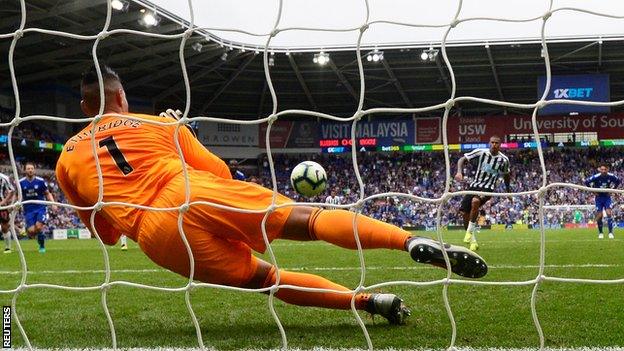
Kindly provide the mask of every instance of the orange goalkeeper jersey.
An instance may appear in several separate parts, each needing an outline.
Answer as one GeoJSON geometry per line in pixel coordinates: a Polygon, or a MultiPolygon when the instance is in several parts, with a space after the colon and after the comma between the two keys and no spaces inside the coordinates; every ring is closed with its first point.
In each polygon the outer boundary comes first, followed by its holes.
{"type": "MultiPolygon", "coordinates": [[[[95,136],[95,146],[103,178],[103,202],[121,202],[149,206],[158,195],[160,190],[176,175],[182,172],[182,165],[174,139],[176,125],[165,126],[129,119],[121,115],[104,115],[96,127],[95,136]]],[[[98,202],[98,176],[91,141],[92,123],[68,140],[64,147],[56,167],[56,174],[59,185],[70,203],[77,206],[92,206],[98,202]]],[[[122,232],[135,240],[144,210],[122,205],[107,205],[95,215],[95,227],[105,244],[115,244],[122,232]]],[[[201,145],[187,128],[179,127],[178,133],[181,150],[188,168],[208,171],[222,178],[231,178],[230,171],[224,162],[201,145]]],[[[125,115],[160,122],[173,122],[173,118],[134,114],[125,115]]],[[[77,211],[84,224],[90,223],[91,211],[77,211]]]]}

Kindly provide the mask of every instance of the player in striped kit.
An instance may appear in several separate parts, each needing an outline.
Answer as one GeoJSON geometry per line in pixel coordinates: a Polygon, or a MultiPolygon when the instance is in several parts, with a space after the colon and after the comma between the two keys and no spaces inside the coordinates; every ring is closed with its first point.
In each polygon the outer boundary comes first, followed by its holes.
{"type": "MultiPolygon", "coordinates": [[[[15,193],[15,189],[10,179],[4,174],[0,173],[0,206],[7,206],[13,202],[15,193]]],[[[4,253],[11,253],[11,238],[9,230],[10,228],[10,216],[9,210],[0,210],[0,225],[5,244],[5,248],[4,253]]]]}
{"type": "MultiPolygon", "coordinates": [[[[339,195],[338,197],[336,190],[332,190],[329,196],[326,197],[325,202],[325,203],[333,205],[340,205],[341,203],[341,199],[339,195]]],[[[334,209],[338,207],[333,206],[329,206],[326,208],[330,209],[334,209]]]]}
{"type": "MultiPolygon", "coordinates": [[[[144,205],[156,208],[180,208],[185,214],[181,225],[179,217],[180,211],[151,211],[129,206],[104,206],[92,216],[92,210],[78,210],[78,215],[92,232],[96,232],[104,244],[114,245],[124,232],[156,263],[188,278],[193,267],[193,278],[208,283],[247,288],[266,288],[274,285],[278,278],[281,285],[326,290],[322,292],[284,287],[275,293],[276,298],[290,304],[348,310],[352,308],[382,315],[392,324],[402,324],[410,311],[397,295],[363,292],[351,293],[348,288],[316,275],[282,270],[252,253],[264,253],[269,242],[278,239],[302,241],[320,240],[348,249],[392,249],[409,254],[414,261],[447,269],[443,249],[450,258],[450,270],[456,274],[471,278],[480,278],[487,274],[487,265],[480,256],[464,248],[413,235],[396,226],[345,210],[327,210],[304,206],[294,206],[293,200],[255,183],[235,180],[225,162],[205,148],[187,128],[171,125],[172,118],[131,114],[119,76],[107,66],[101,66],[105,98],[104,114],[96,127],[89,125],[67,141],[57,163],[56,171],[57,181],[70,204],[87,207],[102,201],[144,205]],[[293,205],[276,207],[268,216],[261,210],[272,204],[293,205]],[[97,144],[97,163],[93,153],[92,136],[97,144]],[[189,187],[191,205],[184,205],[189,187]],[[192,267],[188,253],[187,244],[193,254],[192,267]],[[102,174],[101,181],[97,176],[98,163],[102,174]],[[222,204],[225,208],[211,206],[205,203],[222,204]],[[100,193],[97,184],[102,184],[104,191],[100,193]],[[169,123],[165,126],[148,122],[169,123]],[[180,159],[180,151],[184,157],[184,164],[180,159]],[[359,244],[354,235],[357,229],[359,244]],[[185,236],[180,235],[180,224],[185,236]]],[[[84,75],[81,85],[82,109],[86,116],[96,115],[100,105],[98,78],[93,69],[84,75]]]]}
{"type": "MultiPolygon", "coordinates": [[[[477,160],[477,169],[473,180],[470,184],[468,190],[484,192],[494,192],[497,182],[502,174],[506,188],[506,192],[510,192],[510,163],[507,156],[500,152],[501,140],[497,135],[490,138],[490,148],[476,149],[463,155],[458,161],[455,179],[459,181],[463,180],[463,168],[466,161],[470,161],[477,160]]],[[[476,224],[479,208],[491,198],[490,196],[474,195],[465,195],[462,201],[460,209],[466,231],[464,242],[470,243],[470,250],[475,251],[480,247],[477,242],[475,232],[476,228],[476,224]]]]}
{"type": "MultiPolygon", "coordinates": [[[[608,228],[608,236],[610,239],[614,239],[613,228],[613,222],[611,205],[612,205],[610,193],[605,192],[598,192],[595,197],[596,211],[596,220],[598,227],[599,234],[598,239],[604,239],[603,228],[603,212],[606,213],[608,228]]],[[[620,179],[612,173],[609,172],[609,165],[605,163],[600,165],[598,168],[599,173],[597,173],[585,180],[585,185],[594,188],[604,189],[617,188],[620,183],[620,179]]]]}

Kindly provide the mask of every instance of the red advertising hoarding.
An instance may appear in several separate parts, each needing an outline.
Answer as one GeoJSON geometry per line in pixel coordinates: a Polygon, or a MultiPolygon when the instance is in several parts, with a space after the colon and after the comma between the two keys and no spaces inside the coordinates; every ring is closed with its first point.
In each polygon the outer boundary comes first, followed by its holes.
{"type": "MultiPolygon", "coordinates": [[[[285,121],[279,120],[274,122],[271,128],[270,139],[271,147],[278,148],[311,148],[318,147],[318,131],[316,122],[308,121],[285,121]]],[[[259,130],[259,145],[262,149],[266,147],[266,138],[267,124],[261,124],[259,130]]]]}
{"type": "MultiPolygon", "coordinates": [[[[531,116],[509,115],[474,117],[448,117],[448,133],[449,143],[464,143],[487,142],[491,135],[498,135],[503,136],[513,134],[526,134],[533,133],[532,120],[531,116]]],[[[537,116],[537,124],[539,133],[597,132],[599,139],[619,139],[624,137],[624,114],[619,113],[611,114],[580,115],[572,116],[537,116]]]]}
{"type": "Polygon", "coordinates": [[[431,118],[415,118],[415,144],[437,144],[442,143],[441,128],[441,118],[437,117],[431,118]]]}

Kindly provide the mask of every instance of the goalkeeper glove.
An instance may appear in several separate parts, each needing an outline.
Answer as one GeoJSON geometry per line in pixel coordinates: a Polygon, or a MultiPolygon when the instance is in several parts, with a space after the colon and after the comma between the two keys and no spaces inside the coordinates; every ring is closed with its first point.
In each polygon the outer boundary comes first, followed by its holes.
{"type": "Polygon", "coordinates": [[[164,112],[162,112],[158,115],[161,117],[168,117],[178,120],[183,116],[183,113],[178,109],[174,110],[172,109],[168,109],[164,112]]]}
{"type": "MultiPolygon", "coordinates": [[[[171,109],[166,109],[166,111],[160,113],[159,116],[162,117],[167,117],[172,118],[176,120],[179,120],[183,115],[183,113],[178,109],[175,110],[171,109]]],[[[195,138],[197,138],[195,131],[190,125],[186,124],[186,126],[195,138]]]]}

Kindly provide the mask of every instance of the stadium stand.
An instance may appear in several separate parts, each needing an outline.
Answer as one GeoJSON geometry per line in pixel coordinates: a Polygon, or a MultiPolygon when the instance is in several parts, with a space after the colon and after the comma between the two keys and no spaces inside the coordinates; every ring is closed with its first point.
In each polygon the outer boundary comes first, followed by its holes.
{"type": "MultiPolygon", "coordinates": [[[[366,195],[383,192],[395,191],[433,198],[442,195],[445,180],[443,152],[433,153],[362,153],[357,155],[360,169],[366,188],[366,195]],[[391,172],[375,172],[380,169],[385,169],[391,172]]],[[[592,175],[598,163],[605,162],[612,164],[611,171],[622,177],[624,173],[624,166],[619,156],[622,152],[621,148],[560,148],[545,150],[545,161],[547,166],[549,182],[568,182],[581,185],[585,177],[592,175]]],[[[436,205],[417,203],[394,199],[367,203],[364,209],[365,214],[402,226],[416,227],[420,226],[435,227],[436,205]]],[[[507,198],[499,198],[489,202],[484,206],[486,222],[490,224],[518,224],[537,225],[537,197],[515,197],[513,201],[507,198]]],[[[357,201],[357,184],[348,175],[353,173],[350,153],[339,156],[324,154],[312,159],[326,166],[328,174],[346,175],[330,177],[328,188],[338,189],[344,204],[357,201]]],[[[512,164],[512,188],[517,192],[539,189],[542,181],[539,160],[534,150],[509,151],[512,164]]],[[[545,201],[547,205],[584,205],[593,203],[594,193],[568,188],[549,191],[545,201]]],[[[310,158],[310,155],[278,155],[275,159],[279,190],[288,196],[302,200],[287,184],[290,169],[299,162],[310,158]]],[[[547,225],[558,226],[574,221],[574,211],[562,211],[557,213],[547,213],[546,219],[547,225]]],[[[453,209],[459,207],[460,197],[453,197],[449,202],[450,211],[444,213],[442,223],[450,225],[460,225],[461,219],[453,209]]],[[[267,161],[261,158],[259,166],[261,184],[271,187],[267,161]]],[[[582,211],[582,224],[592,221],[593,214],[582,211]]],[[[452,183],[453,191],[465,190],[464,184],[452,183]]],[[[326,193],[307,201],[323,202],[326,193]]],[[[452,152],[451,159],[452,168],[460,155],[452,152]]],[[[616,219],[620,217],[621,210],[617,205],[614,211],[616,219]]],[[[616,195],[615,204],[622,203],[616,195]]]]}
{"type": "MultiPolygon", "coordinates": [[[[442,152],[416,153],[371,153],[358,153],[360,169],[366,188],[366,195],[383,192],[395,191],[431,198],[440,196],[444,188],[444,157],[442,152]],[[382,169],[390,172],[376,172],[382,169]]],[[[350,154],[293,155],[289,154],[278,154],[275,158],[278,191],[299,201],[324,202],[327,191],[316,197],[308,199],[303,198],[293,190],[288,181],[291,169],[301,161],[312,159],[322,164],[333,177],[329,178],[328,189],[335,189],[342,199],[342,205],[357,201],[357,185],[353,174],[350,154]]],[[[593,173],[599,162],[612,163],[612,172],[624,178],[624,164],[619,157],[624,150],[618,147],[608,148],[566,148],[546,149],[544,153],[549,182],[568,182],[581,185],[585,177],[593,173]]],[[[386,198],[368,202],[363,209],[364,214],[404,227],[431,229],[435,228],[436,206],[394,198],[386,198]]],[[[533,196],[519,196],[512,199],[500,197],[487,203],[483,209],[482,225],[499,224],[509,226],[520,224],[537,227],[537,198],[533,196]]],[[[516,150],[507,152],[512,162],[512,188],[517,192],[538,189],[542,182],[538,159],[535,150],[516,150]]],[[[584,205],[593,203],[594,194],[570,188],[549,190],[545,205],[584,205]]],[[[555,228],[571,223],[584,225],[593,223],[593,211],[583,210],[549,211],[546,215],[546,225],[555,228]]],[[[70,208],[58,207],[55,212],[50,210],[50,220],[46,232],[49,236],[55,228],[81,228],[85,227],[70,208]]],[[[270,175],[265,155],[257,159],[257,167],[246,166],[245,171],[250,175],[249,179],[271,188],[270,175]]],[[[37,173],[46,179],[54,196],[60,202],[66,203],[63,193],[58,189],[53,170],[43,162],[38,164],[37,173]]],[[[461,219],[456,212],[462,197],[457,196],[450,200],[442,220],[443,225],[461,226],[461,219]]],[[[614,217],[620,222],[622,217],[621,199],[619,195],[615,195],[614,217]]],[[[10,175],[10,164],[0,164],[0,171],[10,175]]],[[[465,185],[453,182],[451,187],[455,191],[465,190],[465,185]]],[[[460,154],[451,153],[451,164],[453,168],[460,154]]],[[[18,226],[22,226],[23,218],[19,215],[18,226]]],[[[18,169],[23,169],[22,164],[18,162],[18,169]]],[[[504,192],[501,182],[499,191],[504,192]]]]}

